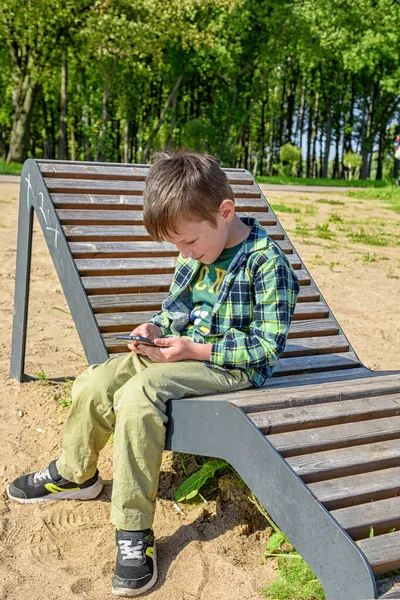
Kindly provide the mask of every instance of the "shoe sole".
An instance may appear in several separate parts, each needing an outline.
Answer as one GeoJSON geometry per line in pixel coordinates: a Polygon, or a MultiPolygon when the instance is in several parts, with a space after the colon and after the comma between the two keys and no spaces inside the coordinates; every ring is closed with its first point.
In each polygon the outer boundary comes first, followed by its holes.
{"type": "Polygon", "coordinates": [[[112,594],[117,596],[124,597],[134,597],[143,594],[153,587],[156,584],[158,576],[157,565],[157,559],[156,548],[154,545],[154,571],[152,579],[146,585],[141,588],[135,589],[130,588],[126,588],[112,587],[112,594]]]}
{"type": "Polygon", "coordinates": [[[102,491],[104,483],[101,477],[99,476],[96,482],[91,486],[77,490],[72,491],[58,492],[51,494],[47,496],[29,499],[16,497],[11,494],[10,489],[10,483],[7,487],[6,491],[9,498],[21,504],[33,504],[47,502],[51,502],[59,500],[88,500],[96,498],[102,491]]]}

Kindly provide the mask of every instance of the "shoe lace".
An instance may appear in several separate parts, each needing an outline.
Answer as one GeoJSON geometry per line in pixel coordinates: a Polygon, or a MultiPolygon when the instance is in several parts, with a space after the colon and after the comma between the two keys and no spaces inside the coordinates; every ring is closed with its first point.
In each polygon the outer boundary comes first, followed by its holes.
{"type": "Polygon", "coordinates": [[[124,559],[141,559],[143,555],[143,548],[144,544],[143,540],[138,540],[134,547],[131,540],[118,540],[118,542],[122,555],[124,559]]]}
{"type": "Polygon", "coordinates": [[[34,481],[41,481],[45,479],[51,479],[50,473],[49,471],[49,467],[46,467],[46,468],[40,471],[35,473],[33,477],[34,481]]]}

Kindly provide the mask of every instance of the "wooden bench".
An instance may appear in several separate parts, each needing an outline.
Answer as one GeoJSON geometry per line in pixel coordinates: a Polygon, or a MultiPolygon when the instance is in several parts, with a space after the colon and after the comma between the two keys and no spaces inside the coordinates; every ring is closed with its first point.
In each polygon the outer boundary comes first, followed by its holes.
{"type": "MultiPolygon", "coordinates": [[[[298,275],[301,287],[285,350],[265,388],[170,402],[167,449],[223,458],[230,462],[320,579],[327,599],[336,600],[378,598],[375,576],[400,568],[400,411],[400,373],[372,372],[362,365],[276,217],[249,172],[239,169],[224,169],[235,193],[238,212],[255,216],[282,248],[298,275]],[[372,526],[375,537],[369,537],[372,526]]],[[[28,160],[23,167],[21,186],[11,376],[23,381],[33,215],[38,218],[89,363],[97,363],[126,350],[126,344],[115,339],[116,332],[127,333],[158,311],[168,291],[178,251],[170,244],[153,242],[146,232],[142,219],[142,197],[148,166],[28,160]]]]}

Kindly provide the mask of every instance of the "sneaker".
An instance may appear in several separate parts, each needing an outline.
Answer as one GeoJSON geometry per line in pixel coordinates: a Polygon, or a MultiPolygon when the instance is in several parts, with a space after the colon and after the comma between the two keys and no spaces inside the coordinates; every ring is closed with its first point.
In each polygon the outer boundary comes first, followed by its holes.
{"type": "Polygon", "coordinates": [[[116,530],[117,555],[116,566],[114,576],[112,582],[112,594],[119,596],[128,597],[137,596],[147,591],[154,586],[157,580],[157,570],[155,540],[152,530],[148,529],[139,531],[116,530]]]}
{"type": "Polygon", "coordinates": [[[92,499],[98,496],[102,490],[103,486],[103,482],[97,470],[94,476],[82,484],[77,484],[64,479],[58,472],[55,459],[50,465],[41,471],[20,476],[7,486],[7,494],[9,498],[23,504],[45,502],[66,499],[74,499],[81,500],[92,499]]]}

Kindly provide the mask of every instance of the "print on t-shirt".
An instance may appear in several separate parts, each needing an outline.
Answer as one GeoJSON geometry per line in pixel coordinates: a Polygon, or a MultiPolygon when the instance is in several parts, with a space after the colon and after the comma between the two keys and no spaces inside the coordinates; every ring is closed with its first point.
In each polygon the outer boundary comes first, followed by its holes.
{"type": "Polygon", "coordinates": [[[183,335],[193,336],[193,330],[199,330],[204,334],[209,334],[210,328],[212,310],[215,303],[225,276],[231,262],[243,244],[243,242],[233,247],[225,249],[214,263],[208,265],[204,264],[200,268],[198,273],[189,287],[193,308],[190,314],[190,323],[183,335]]]}

